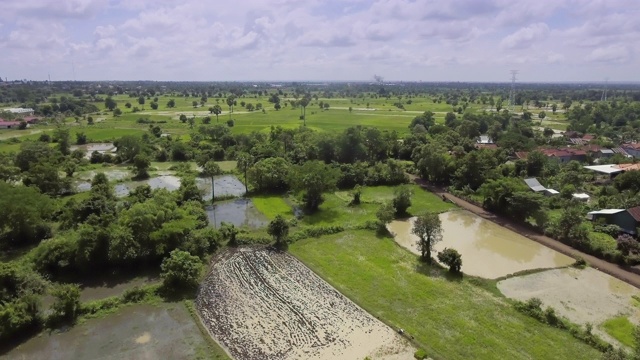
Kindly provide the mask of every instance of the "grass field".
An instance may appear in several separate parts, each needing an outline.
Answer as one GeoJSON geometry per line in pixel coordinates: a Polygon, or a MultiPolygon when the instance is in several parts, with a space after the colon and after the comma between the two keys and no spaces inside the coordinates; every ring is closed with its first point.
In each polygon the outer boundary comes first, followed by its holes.
{"type": "MultiPolygon", "coordinates": [[[[305,216],[302,221],[307,224],[312,225],[333,225],[352,226],[363,224],[367,221],[372,220],[376,220],[376,213],[380,205],[387,201],[391,201],[394,196],[394,187],[388,186],[379,186],[375,187],[365,187],[361,198],[362,204],[355,206],[348,206],[352,198],[348,191],[340,191],[333,194],[324,194],[325,201],[320,207],[320,211],[305,216]]],[[[416,185],[408,185],[413,192],[412,201],[412,205],[408,210],[409,216],[421,215],[428,211],[443,212],[455,208],[452,204],[447,202],[443,202],[440,198],[416,185]]]]}
{"type": "Polygon", "coordinates": [[[399,247],[389,238],[379,238],[367,231],[353,231],[315,239],[302,240],[290,246],[290,252],[300,259],[335,287],[371,313],[397,328],[403,328],[432,357],[452,359],[592,359],[600,357],[597,351],[573,338],[569,333],[544,325],[514,310],[508,301],[465,280],[447,280],[441,270],[429,268],[418,261],[418,257],[399,247]]]}
{"type": "Polygon", "coordinates": [[[286,218],[290,218],[294,215],[293,211],[291,207],[285,200],[282,196],[276,195],[260,195],[258,196],[252,196],[251,199],[258,210],[264,214],[269,220],[274,219],[278,215],[282,215],[286,218]]]}
{"type": "Polygon", "coordinates": [[[606,321],[602,324],[602,328],[610,335],[621,343],[632,348],[635,344],[634,337],[633,335],[635,326],[630,322],[626,316],[619,316],[606,321]]]}

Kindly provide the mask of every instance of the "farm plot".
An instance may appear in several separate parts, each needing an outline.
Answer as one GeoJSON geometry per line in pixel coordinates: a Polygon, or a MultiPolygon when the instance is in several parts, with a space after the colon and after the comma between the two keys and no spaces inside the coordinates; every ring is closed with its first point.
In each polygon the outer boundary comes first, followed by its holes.
{"type": "Polygon", "coordinates": [[[412,359],[413,349],[409,344],[392,330],[350,301],[289,254],[265,248],[242,248],[223,252],[215,258],[211,271],[202,284],[196,302],[201,318],[213,337],[236,359],[361,359],[367,356],[377,359],[412,359]]]}

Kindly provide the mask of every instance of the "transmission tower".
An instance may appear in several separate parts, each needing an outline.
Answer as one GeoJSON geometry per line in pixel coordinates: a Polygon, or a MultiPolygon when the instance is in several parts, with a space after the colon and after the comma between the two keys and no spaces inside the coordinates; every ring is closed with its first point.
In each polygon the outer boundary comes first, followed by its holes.
{"type": "Polygon", "coordinates": [[[606,101],[607,99],[608,81],[610,79],[606,78],[605,77],[605,82],[603,91],[601,97],[601,101],[606,101]]]}
{"type": "Polygon", "coordinates": [[[518,70],[510,70],[511,76],[511,86],[509,102],[510,112],[514,113],[515,105],[515,83],[517,79],[516,76],[518,74],[518,70]]]}

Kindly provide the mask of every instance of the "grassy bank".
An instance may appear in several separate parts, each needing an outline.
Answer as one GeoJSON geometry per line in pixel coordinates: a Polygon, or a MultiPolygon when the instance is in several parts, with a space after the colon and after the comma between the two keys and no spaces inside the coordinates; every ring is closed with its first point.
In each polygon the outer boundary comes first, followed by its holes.
{"type": "Polygon", "coordinates": [[[390,238],[379,238],[367,231],[353,231],[314,239],[303,240],[291,245],[290,251],[344,294],[373,314],[392,326],[404,328],[428,354],[437,358],[456,359],[494,359],[498,358],[521,359],[592,359],[600,356],[596,350],[574,339],[569,333],[546,326],[514,310],[509,302],[465,280],[448,280],[441,270],[429,267],[419,262],[417,257],[398,246],[390,238]]]}

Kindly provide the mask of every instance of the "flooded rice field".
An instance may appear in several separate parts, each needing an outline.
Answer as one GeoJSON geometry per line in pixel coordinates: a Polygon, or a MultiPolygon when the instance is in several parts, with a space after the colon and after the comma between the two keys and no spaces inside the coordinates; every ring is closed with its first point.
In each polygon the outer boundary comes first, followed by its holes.
{"type": "MultiPolygon", "coordinates": [[[[230,175],[226,175],[214,178],[215,195],[216,197],[231,196],[239,197],[245,195],[245,185],[238,179],[234,176],[230,175]]],[[[203,200],[211,200],[212,190],[210,178],[197,178],[196,182],[199,188],[204,191],[203,200]]]]}
{"type": "Polygon", "coordinates": [[[206,207],[206,212],[209,219],[209,223],[213,225],[217,228],[220,227],[222,222],[230,223],[238,227],[247,227],[255,229],[266,226],[269,222],[267,218],[258,210],[250,199],[235,199],[237,200],[223,202],[212,205],[206,207]]]}
{"type": "MultiPolygon", "coordinates": [[[[138,186],[147,184],[153,189],[165,189],[171,191],[177,190],[180,186],[180,177],[171,174],[171,172],[163,171],[159,175],[146,180],[122,182],[114,185],[115,196],[122,197],[126,196],[138,186]]],[[[238,197],[245,194],[245,185],[233,175],[223,175],[214,179],[215,193],[216,197],[226,197],[231,196],[238,197]]],[[[103,171],[90,171],[80,175],[81,181],[76,181],[76,191],[80,192],[89,191],[91,188],[91,180],[95,174],[102,172],[108,177],[110,181],[115,181],[124,180],[132,175],[129,171],[117,169],[112,169],[103,171]]],[[[200,178],[196,178],[196,183],[199,189],[203,191],[203,200],[211,200],[211,179],[200,178]]]]}
{"type": "Polygon", "coordinates": [[[90,159],[93,152],[96,151],[102,154],[108,153],[109,154],[115,154],[116,148],[113,143],[89,143],[91,144],[77,145],[70,146],[70,151],[73,151],[79,149],[86,151],[85,158],[90,159]]]}
{"type": "Polygon", "coordinates": [[[536,297],[542,301],[544,308],[551,306],[561,315],[566,317],[575,323],[582,324],[590,323],[594,325],[594,331],[611,341],[604,331],[597,329],[599,325],[608,319],[622,315],[627,316],[632,323],[640,324],[640,308],[636,307],[639,303],[632,296],[640,296],[640,290],[628,284],[609,275],[592,268],[579,269],[573,268],[564,269],[557,269],[511,278],[497,282],[498,289],[507,297],[523,301],[536,297]]]}
{"type": "Polygon", "coordinates": [[[377,359],[412,359],[414,349],[393,330],[367,313],[337,291],[289,254],[264,248],[241,248],[227,250],[215,257],[210,273],[201,285],[196,301],[196,306],[205,325],[213,336],[237,359],[255,360],[286,359],[362,359],[368,356],[377,359]]]}
{"type": "Polygon", "coordinates": [[[90,319],[63,332],[44,333],[37,337],[32,338],[0,357],[0,359],[46,359],[75,360],[98,359],[110,360],[123,359],[183,359],[206,358],[207,346],[205,339],[182,303],[155,305],[132,305],[121,309],[116,313],[101,319],[90,319]]]}
{"type": "MultiPolygon", "coordinates": [[[[463,262],[462,271],[466,274],[488,278],[497,278],[518,272],[532,269],[561,267],[574,263],[573,259],[514,232],[467,211],[457,210],[444,213],[439,215],[443,230],[443,240],[434,246],[436,253],[446,248],[453,248],[461,253],[463,262]]],[[[416,243],[418,239],[411,231],[415,218],[393,221],[387,227],[398,243],[416,254],[420,254],[416,243]]]]}

